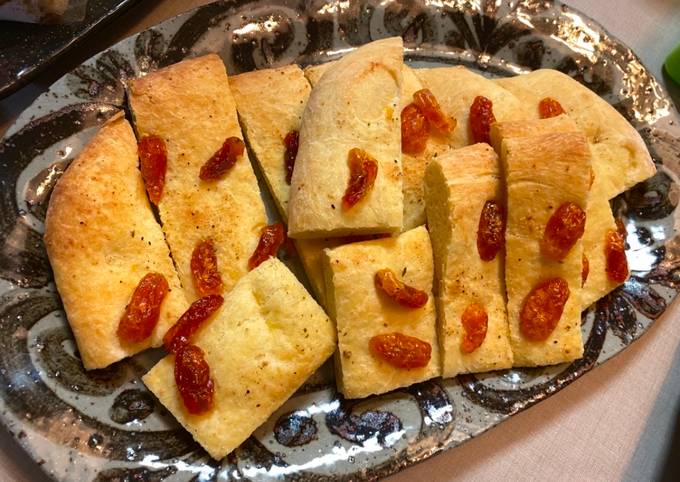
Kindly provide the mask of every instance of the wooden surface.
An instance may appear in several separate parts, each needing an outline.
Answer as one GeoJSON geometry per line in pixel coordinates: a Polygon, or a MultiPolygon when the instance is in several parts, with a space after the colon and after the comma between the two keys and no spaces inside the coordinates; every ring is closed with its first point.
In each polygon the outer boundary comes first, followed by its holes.
{"type": "MultiPolygon", "coordinates": [[[[663,464],[668,446],[675,430],[676,412],[680,395],[680,324],[678,320],[678,305],[676,302],[645,336],[612,360],[577,381],[556,395],[460,447],[440,455],[391,477],[394,482],[421,480],[442,481],[457,480],[646,480],[653,478],[663,464]]],[[[655,75],[661,79],[662,59],[680,39],[680,3],[675,0],[611,0],[596,2],[588,0],[565,1],[599,21],[610,32],[633,48],[655,75]]],[[[91,55],[134,33],[190,8],[209,2],[205,1],[147,0],[89,39],[48,72],[28,86],[0,102],[0,133],[50,84],[91,55]]],[[[0,432],[0,481],[44,481],[48,479],[7,433],[0,432]]]]}

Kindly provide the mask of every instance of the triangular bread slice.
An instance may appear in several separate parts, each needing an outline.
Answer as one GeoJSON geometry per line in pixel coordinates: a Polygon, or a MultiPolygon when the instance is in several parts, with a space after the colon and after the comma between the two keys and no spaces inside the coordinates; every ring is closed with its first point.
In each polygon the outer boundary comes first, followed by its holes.
{"type": "Polygon", "coordinates": [[[199,171],[204,164],[222,145],[226,139],[233,136],[243,139],[239,124],[224,65],[217,55],[212,54],[183,61],[129,82],[128,91],[138,137],[157,135],[164,139],[168,150],[168,165],[164,192],[158,207],[164,231],[183,285],[190,300],[198,297],[191,274],[190,261],[194,249],[201,240],[211,239],[215,245],[219,270],[226,290],[230,289],[247,271],[248,260],[258,244],[261,228],[267,224],[266,214],[254,173],[246,151],[221,180],[205,182],[199,178],[199,171]]]}
{"type": "Polygon", "coordinates": [[[606,197],[610,199],[630,188],[636,184],[654,175],[656,168],[640,135],[616,109],[589,89],[567,75],[553,69],[540,69],[524,75],[500,79],[494,81],[520,98],[529,111],[528,119],[539,117],[538,104],[543,98],[550,97],[556,99],[573,120],[584,132],[589,142],[593,158],[593,167],[596,179],[598,178],[606,197]]]}
{"type": "Polygon", "coordinates": [[[505,198],[498,157],[488,144],[480,143],[448,152],[433,160],[428,167],[425,178],[428,225],[431,237],[435,263],[435,291],[437,302],[439,343],[442,360],[442,377],[452,377],[462,373],[484,372],[512,367],[513,359],[510,346],[505,299],[504,266],[504,250],[499,251],[493,260],[485,261],[480,258],[477,247],[477,234],[480,216],[487,201],[495,201],[504,207],[505,198]],[[482,306],[488,317],[486,335],[481,345],[469,354],[461,351],[461,343],[465,335],[461,320],[466,308],[473,304],[482,306]]]}
{"type": "Polygon", "coordinates": [[[129,124],[121,113],[107,122],[68,168],[56,185],[50,200],[45,223],[45,244],[58,289],[84,365],[86,369],[102,368],[151,346],[159,346],[166,331],[186,309],[187,301],[174,268],[161,228],[157,223],[148,201],[138,165],[137,142],[129,124]],[[150,338],[141,343],[130,344],[121,342],[116,333],[121,318],[139,281],[150,272],[158,272],[166,277],[170,290],[162,303],[159,321],[150,338]]]}
{"type": "MultiPolygon", "coordinates": [[[[605,188],[605,184],[600,176],[595,175],[591,186],[588,204],[586,210],[586,225],[582,241],[583,247],[583,253],[587,260],[589,268],[587,276],[581,292],[582,307],[584,309],[616,288],[620,283],[610,280],[606,272],[605,242],[608,231],[617,229],[616,223],[611,210],[605,188]]],[[[503,122],[492,125],[491,130],[492,145],[499,151],[503,139],[533,136],[554,133],[582,132],[569,115],[561,115],[556,117],[546,119],[503,122]]]]}
{"type": "Polygon", "coordinates": [[[192,415],[187,412],[179,395],[174,376],[174,355],[166,356],[143,377],[143,381],[162,403],[208,452],[214,459],[219,460],[239,446],[285,402],[334,352],[336,345],[335,326],[290,271],[277,258],[270,258],[241,279],[225,297],[223,305],[193,337],[192,342],[204,351],[214,385],[214,408],[204,415],[192,415]]]}
{"type": "Polygon", "coordinates": [[[401,88],[402,46],[401,38],[395,37],[369,43],[348,54],[327,70],[312,90],[304,113],[300,134],[300,144],[291,186],[288,234],[294,238],[335,237],[349,235],[399,232],[402,228],[403,212],[399,104],[401,88]],[[348,210],[342,208],[342,198],[347,188],[349,177],[348,155],[352,148],[362,149],[378,162],[378,170],[374,185],[365,198],[348,210]]]}

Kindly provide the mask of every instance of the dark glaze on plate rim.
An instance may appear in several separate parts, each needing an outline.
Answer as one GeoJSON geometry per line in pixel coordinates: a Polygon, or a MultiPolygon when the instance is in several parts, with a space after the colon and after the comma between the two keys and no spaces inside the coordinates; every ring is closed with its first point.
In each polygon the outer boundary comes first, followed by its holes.
{"type": "Polygon", "coordinates": [[[382,477],[470,439],[510,416],[551,395],[637,339],[663,313],[680,288],[680,243],[673,230],[677,215],[680,145],[676,114],[668,97],[631,51],[583,15],[554,1],[481,2],[479,9],[453,1],[436,8],[429,2],[305,2],[284,1],[216,2],[179,16],[124,41],[84,63],[59,81],[20,117],[0,146],[0,345],[0,418],[42,468],[58,480],[118,480],[122,478],[214,480],[218,477],[259,479],[283,475],[292,480],[355,480],[382,477]],[[407,60],[414,65],[462,64],[491,76],[511,75],[542,67],[557,68],[579,80],[611,103],[641,132],[660,170],[656,176],[612,200],[615,215],[627,228],[627,250],[633,275],[627,283],[583,313],[585,357],[571,364],[433,380],[366,400],[346,400],[334,390],[331,364],[327,364],[233,454],[218,462],[211,459],[147,392],[139,378],[160,355],[153,351],[96,372],[83,371],[55,290],[40,234],[51,187],[98,126],[125,108],[125,82],[129,78],[207,51],[220,53],[231,74],[295,62],[305,64],[325,62],[369,40],[394,35],[404,36],[407,60]]]}

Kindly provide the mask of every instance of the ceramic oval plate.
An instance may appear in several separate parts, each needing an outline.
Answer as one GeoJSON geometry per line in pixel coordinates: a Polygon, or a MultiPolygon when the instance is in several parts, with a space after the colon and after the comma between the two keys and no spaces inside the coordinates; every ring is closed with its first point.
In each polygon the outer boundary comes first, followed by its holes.
{"type": "Polygon", "coordinates": [[[596,23],[560,3],[546,0],[458,2],[342,1],[259,1],[217,2],[179,16],[117,44],[66,75],[19,117],[0,148],[0,419],[45,471],[58,480],[202,480],[290,478],[296,480],[361,480],[383,476],[462,443],[549,396],[620,351],[645,332],[680,290],[680,240],[675,235],[679,186],[680,132],[672,103],[637,57],[596,23]],[[462,64],[490,76],[513,75],[542,67],[556,68],[579,80],[615,106],[641,132],[658,166],[657,175],[613,200],[614,215],[626,226],[628,254],[632,275],[628,282],[584,313],[582,328],[586,344],[584,357],[574,363],[540,369],[521,369],[428,382],[369,399],[348,401],[335,392],[330,366],[321,369],[237,451],[220,462],[211,460],[158,404],[139,379],[159,355],[150,352],[101,371],[84,372],[54,286],[41,235],[49,193],[61,173],[101,124],[125,106],[124,86],[127,79],[192,56],[213,52],[220,54],[231,74],[295,62],[306,64],[324,62],[370,40],[400,34],[406,42],[405,58],[414,66],[462,64]]]}

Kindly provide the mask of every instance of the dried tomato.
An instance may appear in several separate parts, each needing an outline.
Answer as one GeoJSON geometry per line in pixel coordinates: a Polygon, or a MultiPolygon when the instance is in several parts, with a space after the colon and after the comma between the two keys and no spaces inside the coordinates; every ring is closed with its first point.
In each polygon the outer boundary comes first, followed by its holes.
{"type": "Polygon", "coordinates": [[[159,273],[152,272],[145,275],[140,281],[135,289],[122,317],[118,325],[117,334],[121,341],[131,343],[140,343],[150,336],[159,320],[161,305],[169,290],[169,286],[165,277],[159,273]]]}
{"type": "Polygon", "coordinates": [[[382,269],[375,273],[374,281],[375,286],[383,292],[394,301],[400,305],[409,308],[421,308],[428,302],[428,294],[425,292],[411,286],[407,285],[397,278],[393,271],[389,269],[382,269]]]}
{"type": "Polygon", "coordinates": [[[552,260],[561,261],[566,257],[571,249],[583,235],[585,229],[586,219],[586,213],[577,204],[570,202],[566,202],[559,206],[556,211],[552,214],[546,225],[541,243],[541,251],[543,255],[552,260]]]}
{"type": "Polygon", "coordinates": [[[461,317],[461,321],[464,333],[461,343],[461,352],[469,354],[476,350],[483,342],[486,336],[488,325],[488,316],[483,306],[477,303],[473,303],[466,307],[461,317]]]}
{"type": "Polygon", "coordinates": [[[543,341],[547,339],[556,327],[562,315],[566,303],[570,294],[568,283],[563,278],[552,278],[543,281],[535,286],[525,299],[520,314],[520,330],[524,337],[533,341],[543,341]]]}
{"type": "Polygon", "coordinates": [[[484,142],[490,144],[490,127],[496,120],[493,111],[493,105],[491,100],[482,96],[476,96],[470,108],[470,114],[469,119],[473,142],[478,143],[484,142]]]}
{"type": "Polygon", "coordinates": [[[560,103],[556,100],[549,97],[547,97],[542,99],[539,103],[539,110],[540,118],[544,119],[558,116],[565,113],[565,112],[560,103]]]}
{"type": "Polygon", "coordinates": [[[417,338],[399,333],[391,333],[374,336],[369,340],[369,348],[374,354],[393,366],[404,369],[419,368],[427,366],[430,360],[432,348],[430,344],[417,338]]]}
{"type": "Polygon", "coordinates": [[[165,143],[162,138],[153,135],[141,138],[138,144],[138,152],[140,159],[140,167],[141,173],[149,198],[153,204],[158,205],[163,193],[167,168],[167,149],[165,143]]]}
{"type": "Polygon", "coordinates": [[[234,166],[238,158],[243,155],[245,149],[245,145],[243,141],[236,137],[228,137],[225,141],[220,149],[217,150],[205,164],[201,167],[199,175],[200,179],[205,181],[218,180],[230,169],[234,166]]]}
{"type": "Polygon", "coordinates": [[[582,256],[582,271],[581,275],[582,283],[582,287],[584,286],[587,280],[589,273],[589,261],[586,255],[584,253],[582,256]]]}
{"type": "Polygon", "coordinates": [[[401,113],[401,144],[403,153],[414,155],[423,152],[426,147],[429,134],[429,125],[427,120],[419,108],[412,103],[405,106],[401,113]]]}
{"type": "Polygon", "coordinates": [[[350,209],[365,197],[372,188],[377,177],[378,165],[377,161],[366,152],[358,148],[354,148],[349,151],[348,157],[348,161],[350,172],[350,177],[348,182],[348,186],[342,199],[342,204],[344,209],[350,209]]]}
{"type": "Polygon", "coordinates": [[[452,132],[456,125],[456,120],[445,115],[442,110],[436,98],[429,89],[421,89],[413,94],[414,103],[425,117],[430,125],[434,126],[441,134],[448,134],[452,132]]]}
{"type": "Polygon", "coordinates": [[[188,309],[170,329],[166,333],[163,339],[163,343],[166,350],[170,352],[177,353],[179,349],[188,344],[191,337],[200,327],[222,304],[224,300],[221,295],[210,295],[201,298],[192,303],[188,309]]]}
{"type": "Polygon", "coordinates": [[[505,207],[494,200],[487,200],[484,205],[479,219],[477,235],[477,247],[480,258],[484,261],[492,261],[503,246],[505,241],[506,215],[505,207]]]}
{"type": "Polygon", "coordinates": [[[612,282],[623,283],[627,278],[629,273],[627,259],[625,253],[624,237],[617,231],[613,230],[609,230],[606,234],[605,243],[606,271],[608,277],[612,282]]]}
{"type": "Polygon", "coordinates": [[[286,172],[286,182],[290,185],[295,162],[299,147],[299,132],[295,130],[288,132],[284,139],[285,151],[284,159],[286,172]]]}
{"type": "Polygon", "coordinates": [[[249,271],[255,268],[270,257],[276,256],[279,249],[287,239],[284,226],[280,223],[276,223],[276,224],[265,226],[261,231],[260,239],[256,248],[248,263],[249,271]]]}
{"type": "Polygon", "coordinates": [[[223,284],[220,273],[217,266],[217,257],[212,240],[203,240],[198,243],[193,251],[190,264],[191,269],[195,286],[201,296],[206,296],[212,294],[220,294],[223,290],[223,284]]]}
{"type": "Polygon", "coordinates": [[[176,353],[174,370],[175,382],[186,409],[191,414],[197,415],[208,411],[213,407],[214,401],[214,384],[210,374],[210,368],[205,359],[203,351],[195,345],[187,344],[176,353]]]}

